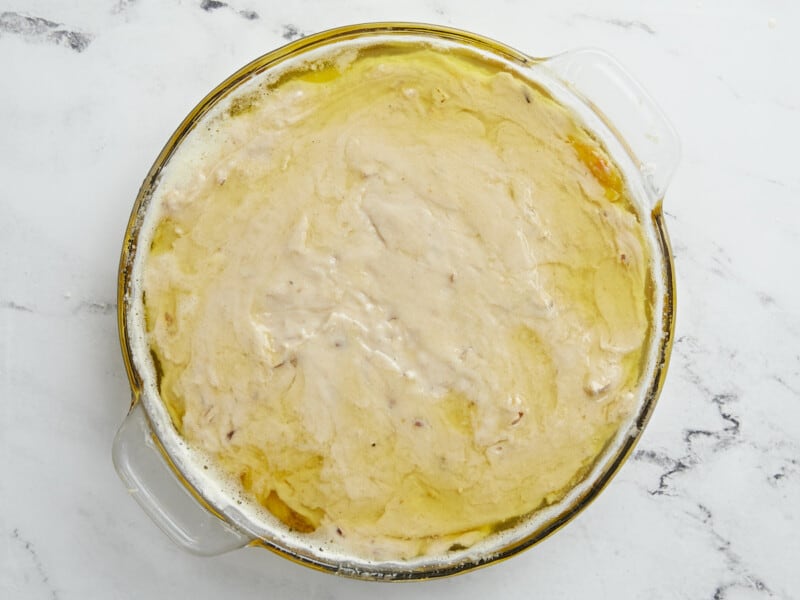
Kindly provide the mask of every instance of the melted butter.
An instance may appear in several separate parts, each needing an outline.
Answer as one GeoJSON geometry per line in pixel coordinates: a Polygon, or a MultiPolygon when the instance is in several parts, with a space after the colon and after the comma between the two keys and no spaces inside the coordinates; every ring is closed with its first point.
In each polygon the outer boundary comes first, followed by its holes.
{"type": "Polygon", "coordinates": [[[379,47],[292,75],[233,99],[226,116],[184,144],[200,159],[173,158],[154,199],[161,211],[144,272],[149,342],[160,371],[160,392],[176,427],[190,444],[212,456],[249,497],[299,534],[329,536],[344,551],[375,559],[407,558],[446,546],[465,547],[561,497],[582,478],[632,410],[649,330],[650,261],[639,223],[616,165],[566,110],[534,86],[488,62],[432,49],[379,47]]]}

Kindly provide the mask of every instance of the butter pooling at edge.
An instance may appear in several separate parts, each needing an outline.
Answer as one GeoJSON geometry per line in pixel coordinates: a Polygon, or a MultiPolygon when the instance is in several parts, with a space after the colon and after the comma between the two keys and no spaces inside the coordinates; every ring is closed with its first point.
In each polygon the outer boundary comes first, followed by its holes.
{"type": "Polygon", "coordinates": [[[161,372],[160,391],[176,427],[190,445],[209,455],[250,498],[301,535],[315,535],[349,554],[377,560],[405,559],[472,544],[518,518],[559,499],[582,478],[634,408],[650,327],[650,259],[640,225],[617,167],[567,110],[518,76],[460,54],[430,48],[372,49],[321,69],[311,69],[233,98],[227,112],[205,120],[172,158],[154,197],[160,212],[144,271],[148,340],[161,372]]]}

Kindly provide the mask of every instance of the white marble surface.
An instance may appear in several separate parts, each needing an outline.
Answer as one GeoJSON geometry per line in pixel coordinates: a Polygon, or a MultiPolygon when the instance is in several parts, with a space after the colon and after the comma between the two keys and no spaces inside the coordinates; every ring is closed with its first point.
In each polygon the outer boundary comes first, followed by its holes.
{"type": "Polygon", "coordinates": [[[403,2],[260,2],[256,0],[122,0],[112,1],[0,0],[0,541],[0,598],[364,598],[486,598],[800,598],[800,168],[800,76],[800,7],[791,1],[740,2],[684,0],[659,4],[634,0],[600,3],[578,0],[554,2],[415,0],[403,2]],[[117,260],[128,214],[142,178],[172,129],[204,94],[240,65],[298,35],[352,22],[392,19],[438,22],[480,32],[541,56],[580,46],[598,46],[614,54],[647,86],[673,121],[683,141],[683,158],[665,203],[676,256],[679,290],[677,337],[671,370],[659,405],[633,459],[592,506],[556,536],[508,562],[449,580],[397,585],[360,583],[310,571],[255,548],[208,559],[193,557],[172,546],[127,494],[111,466],[110,443],[128,407],[129,392],[117,342],[115,304],[117,260]]]}

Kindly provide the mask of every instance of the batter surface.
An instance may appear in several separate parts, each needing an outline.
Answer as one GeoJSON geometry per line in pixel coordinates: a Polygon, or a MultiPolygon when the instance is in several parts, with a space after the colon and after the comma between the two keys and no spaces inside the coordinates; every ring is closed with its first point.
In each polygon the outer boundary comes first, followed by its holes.
{"type": "Polygon", "coordinates": [[[566,109],[517,75],[449,50],[386,47],[352,53],[235,96],[225,111],[201,123],[172,158],[154,197],[159,216],[143,274],[149,343],[160,375],[160,392],[176,427],[189,444],[210,457],[246,495],[300,535],[315,535],[366,559],[402,559],[469,545],[515,519],[559,499],[582,478],[633,409],[650,327],[650,259],[640,225],[616,166],[566,109]]]}

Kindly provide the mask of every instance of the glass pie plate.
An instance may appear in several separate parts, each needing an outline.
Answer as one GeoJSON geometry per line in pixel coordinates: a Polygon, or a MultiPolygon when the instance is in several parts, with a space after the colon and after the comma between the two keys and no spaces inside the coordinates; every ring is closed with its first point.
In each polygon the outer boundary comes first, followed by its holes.
{"type": "Polygon", "coordinates": [[[153,164],[136,198],[124,240],[118,279],[118,324],[123,355],[132,392],[131,408],[114,441],[113,458],[117,471],[133,497],[162,530],[177,544],[198,555],[214,555],[249,545],[264,547],[302,564],[349,577],[378,580],[409,580],[448,576],[505,559],[533,545],[565,525],[601,492],[630,454],[653,411],[665,377],[672,344],[675,308],[673,262],[662,211],[662,199],[679,157],[678,139],[666,118],[647,93],[614,59],[596,49],[571,51],[548,58],[534,58],[486,37],[445,27],[405,23],[376,23],[343,27],[303,38],[266,54],[240,69],[206,96],[181,123],[153,164]],[[146,343],[141,268],[143,252],[139,236],[161,173],[183,140],[214,106],[251,79],[335,48],[398,41],[467,49],[495,63],[500,62],[527,78],[564,106],[599,140],[622,172],[628,192],[636,206],[653,259],[654,294],[647,360],[634,415],[626,422],[595,463],[589,474],[560,500],[521,519],[510,531],[490,536],[469,548],[456,549],[442,556],[424,557],[410,561],[372,561],[357,557],[344,557],[281,528],[269,527],[256,520],[220,488],[196,460],[173,425],[158,392],[158,377],[146,343]]]}

